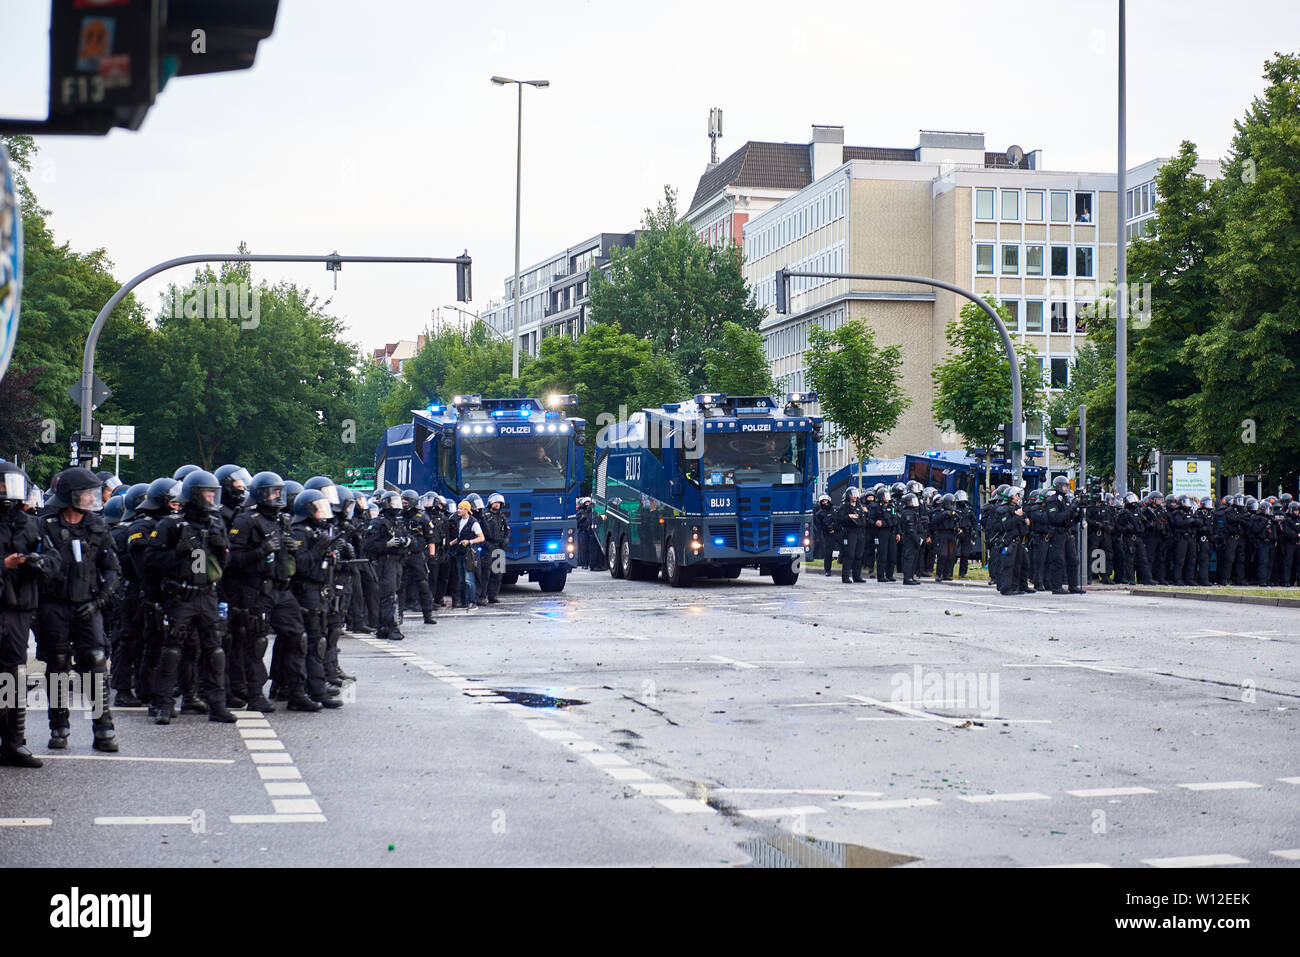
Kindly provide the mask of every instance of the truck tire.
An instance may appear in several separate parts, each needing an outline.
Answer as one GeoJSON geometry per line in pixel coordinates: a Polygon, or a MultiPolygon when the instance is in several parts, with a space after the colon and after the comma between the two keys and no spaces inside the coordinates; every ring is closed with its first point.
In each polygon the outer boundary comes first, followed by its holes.
{"type": "Polygon", "coordinates": [[[619,543],[611,536],[606,543],[606,553],[608,565],[611,577],[615,579],[619,579],[623,578],[623,570],[620,558],[621,549],[619,543]]]}
{"type": "Polygon", "coordinates": [[[629,537],[625,535],[620,539],[619,560],[621,568],[621,577],[627,580],[637,580],[637,570],[636,563],[631,557],[631,547],[629,537]]]}
{"type": "Polygon", "coordinates": [[[547,572],[540,576],[539,583],[540,591],[546,593],[554,593],[562,591],[565,586],[567,578],[567,572],[562,570],[558,571],[547,572]]]}
{"type": "Polygon", "coordinates": [[[794,570],[793,564],[782,564],[774,567],[772,573],[774,584],[786,586],[793,585],[797,582],[799,576],[798,572],[794,570]]]}
{"type": "Polygon", "coordinates": [[[665,580],[674,587],[684,587],[690,584],[694,576],[692,572],[681,563],[677,555],[675,544],[670,538],[665,544],[664,571],[665,580]]]}

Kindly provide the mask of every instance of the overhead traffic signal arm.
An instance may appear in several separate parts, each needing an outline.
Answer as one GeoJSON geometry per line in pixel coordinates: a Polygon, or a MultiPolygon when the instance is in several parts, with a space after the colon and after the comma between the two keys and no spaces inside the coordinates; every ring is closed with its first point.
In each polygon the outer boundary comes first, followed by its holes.
{"type": "Polygon", "coordinates": [[[1053,428],[1052,433],[1055,441],[1052,447],[1054,451],[1073,459],[1078,457],[1078,436],[1079,428],[1076,424],[1061,428],[1053,428]]]}

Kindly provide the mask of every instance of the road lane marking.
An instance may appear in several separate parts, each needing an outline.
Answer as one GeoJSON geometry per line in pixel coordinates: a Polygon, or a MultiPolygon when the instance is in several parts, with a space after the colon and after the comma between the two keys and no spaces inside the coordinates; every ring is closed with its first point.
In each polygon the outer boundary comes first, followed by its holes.
{"type": "Polygon", "coordinates": [[[1232,790],[1237,789],[1252,789],[1261,788],[1261,785],[1247,781],[1223,781],[1221,782],[1210,782],[1179,784],[1178,787],[1194,791],[1232,790]]]}
{"type": "Polygon", "coordinates": [[[652,797],[674,797],[685,798],[684,792],[672,786],[661,782],[650,780],[652,781],[634,781],[628,782],[628,786],[635,789],[644,795],[652,797]]]}
{"type": "Polygon", "coordinates": [[[855,810],[884,810],[936,806],[940,804],[938,800],[930,798],[919,798],[915,799],[895,799],[879,801],[836,802],[836,807],[843,807],[855,810]]]}
{"type": "Polygon", "coordinates": [[[294,782],[290,781],[282,782],[269,781],[264,783],[264,787],[268,795],[274,797],[297,796],[307,796],[311,794],[310,790],[304,782],[294,782]]]}
{"type": "Polygon", "coordinates": [[[231,824],[267,824],[290,823],[325,823],[327,819],[323,814],[273,814],[251,815],[230,815],[231,824]]]}
{"type": "Polygon", "coordinates": [[[747,794],[790,795],[848,796],[877,797],[882,796],[884,792],[879,792],[860,790],[826,789],[794,789],[772,788],[740,788],[719,787],[711,789],[714,794],[747,794]]]}
{"type": "Polygon", "coordinates": [[[658,798],[656,803],[676,813],[706,813],[710,814],[717,813],[715,809],[703,802],[692,798],[658,798]]]}
{"type": "Polygon", "coordinates": [[[285,745],[281,741],[274,739],[245,739],[244,743],[247,749],[251,751],[260,750],[285,750],[285,745]]]}
{"type": "Polygon", "coordinates": [[[1117,788],[1104,788],[1068,790],[1064,793],[1074,796],[1087,798],[1120,796],[1144,794],[1154,794],[1159,792],[1143,787],[1119,787],[1117,788]]]}
{"type": "Polygon", "coordinates": [[[315,800],[310,799],[273,799],[272,803],[277,814],[293,814],[304,813],[321,814],[321,809],[315,800]]]}
{"type": "Polygon", "coordinates": [[[1047,865],[1036,865],[1035,867],[1039,869],[1083,868],[1110,868],[1113,866],[1108,864],[1095,862],[1085,862],[1083,863],[1055,864],[1047,865]]]}
{"type": "Polygon", "coordinates": [[[263,728],[256,728],[242,727],[237,729],[238,733],[242,739],[272,739],[276,737],[275,731],[269,727],[263,728]]]}
{"type": "Polygon", "coordinates": [[[1208,854],[1180,857],[1143,859],[1142,863],[1158,868],[1182,868],[1219,866],[1243,864],[1250,864],[1248,860],[1228,854],[1208,854]]]}
{"type": "Polygon", "coordinates": [[[1296,784],[1300,785],[1300,777],[1282,777],[1277,779],[1279,782],[1291,784],[1296,784]]]}
{"type": "Polygon", "coordinates": [[[261,780],[265,781],[272,780],[301,780],[301,772],[295,767],[271,766],[259,767],[256,768],[261,780]]]}
{"type": "Polygon", "coordinates": [[[788,817],[795,817],[826,813],[822,807],[811,806],[800,806],[760,809],[738,809],[737,813],[755,819],[770,819],[788,817]]]}
{"type": "Polygon", "coordinates": [[[121,762],[149,762],[172,763],[212,764],[235,764],[235,759],[180,758],[119,755],[64,755],[40,754],[41,760],[87,760],[121,762]]]}
{"type": "Polygon", "coordinates": [[[1060,614],[1062,610],[1028,606],[1020,606],[1007,604],[983,602],[978,601],[944,598],[943,602],[964,604],[994,608],[1001,610],[1020,610],[1048,614],[1060,614]]]}
{"type": "Polygon", "coordinates": [[[851,699],[857,700],[883,709],[915,718],[923,718],[937,721],[954,726],[965,724],[968,719],[960,718],[951,718],[935,715],[876,699],[863,695],[846,695],[851,699]]]}
{"type": "Polygon", "coordinates": [[[250,755],[255,764],[293,764],[292,757],[286,752],[259,752],[250,754],[250,755]]]}
{"type": "Polygon", "coordinates": [[[270,722],[264,718],[254,719],[247,719],[241,718],[236,721],[236,728],[270,728],[270,722]]]}
{"type": "Polygon", "coordinates": [[[604,752],[585,753],[584,757],[588,762],[597,767],[630,766],[630,762],[615,754],[604,752]]]}
{"type": "Polygon", "coordinates": [[[1276,850],[1270,852],[1271,855],[1277,856],[1287,860],[1300,860],[1300,848],[1296,849],[1276,850]]]}
{"type": "Polygon", "coordinates": [[[18,817],[16,818],[0,818],[0,827],[19,827],[48,826],[52,825],[52,819],[48,818],[34,817],[18,817]]]}
{"type": "Polygon", "coordinates": [[[1014,802],[1036,800],[1050,800],[1050,796],[1036,792],[1022,792],[1020,793],[999,793],[984,795],[961,795],[958,799],[972,803],[1014,802]]]}
{"type": "Polygon", "coordinates": [[[653,781],[654,779],[647,773],[639,768],[629,767],[603,767],[602,770],[608,775],[616,780],[628,782],[635,781],[653,781]]]}
{"type": "Polygon", "coordinates": [[[95,817],[93,823],[97,825],[190,825],[194,823],[194,815],[174,816],[145,816],[95,817]]]}

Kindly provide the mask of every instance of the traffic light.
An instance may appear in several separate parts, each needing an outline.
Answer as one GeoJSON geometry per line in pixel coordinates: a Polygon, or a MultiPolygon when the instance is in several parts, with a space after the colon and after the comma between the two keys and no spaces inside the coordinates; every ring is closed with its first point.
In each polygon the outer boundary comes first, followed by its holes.
{"type": "Polygon", "coordinates": [[[786,268],[780,268],[776,270],[775,278],[776,294],[776,311],[779,315],[788,313],[788,277],[786,268]]]}
{"type": "Polygon", "coordinates": [[[1064,441],[1055,441],[1052,447],[1053,451],[1063,454],[1072,459],[1077,458],[1078,454],[1078,425],[1073,425],[1062,428],[1053,428],[1053,438],[1064,441]]]}
{"type": "Polygon", "coordinates": [[[456,267],[457,301],[469,303],[472,299],[471,284],[471,259],[466,250],[458,260],[456,267]]]}
{"type": "Polygon", "coordinates": [[[247,69],[253,65],[258,44],[273,32],[279,0],[51,0],[48,116],[43,120],[0,119],[0,134],[70,134],[103,135],[113,128],[139,129],[155,99],[170,77],[247,69]]]}

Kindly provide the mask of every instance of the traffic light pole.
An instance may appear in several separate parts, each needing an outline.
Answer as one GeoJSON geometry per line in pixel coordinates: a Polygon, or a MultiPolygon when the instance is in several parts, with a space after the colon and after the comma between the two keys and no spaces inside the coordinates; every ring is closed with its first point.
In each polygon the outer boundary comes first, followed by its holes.
{"type": "MultiPolygon", "coordinates": [[[[1087,514],[1085,509],[1083,520],[1080,524],[1080,546],[1077,553],[1087,559],[1079,562],[1079,578],[1078,587],[1083,588],[1087,583],[1090,571],[1092,557],[1087,550],[1088,536],[1087,514]]],[[[1087,491],[1086,434],[1086,405],[1081,405],[1078,410],[1079,418],[1079,450],[1080,474],[1084,492],[1087,491]]]]}
{"type": "Polygon", "coordinates": [[[894,282],[926,285],[947,290],[964,297],[984,310],[998,330],[1009,363],[1012,391],[1012,441],[1006,451],[1014,482],[1019,485],[1022,480],[1023,446],[1023,412],[1021,379],[1018,358],[1007,329],[995,310],[983,299],[963,287],[933,278],[901,275],[845,273],[779,269],[776,274],[777,288],[777,311],[785,314],[788,310],[788,296],[785,284],[788,278],[818,278],[894,282]]]}
{"type": "MultiPolygon", "coordinates": [[[[470,288],[468,272],[472,261],[467,253],[452,258],[369,256],[343,256],[336,253],[322,255],[199,254],[175,258],[152,266],[122,285],[100,311],[91,328],[83,351],[83,371],[80,386],[81,406],[80,429],[82,435],[89,435],[92,430],[92,391],[97,343],[103,327],[110,315],[127,295],[142,282],[161,272],[179,266],[209,262],[233,262],[326,263],[329,269],[336,270],[346,263],[455,264],[459,269],[458,276],[463,277],[466,291],[470,288]]],[[[85,452],[79,452],[79,457],[86,461],[92,456],[85,452]]]]}

